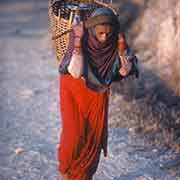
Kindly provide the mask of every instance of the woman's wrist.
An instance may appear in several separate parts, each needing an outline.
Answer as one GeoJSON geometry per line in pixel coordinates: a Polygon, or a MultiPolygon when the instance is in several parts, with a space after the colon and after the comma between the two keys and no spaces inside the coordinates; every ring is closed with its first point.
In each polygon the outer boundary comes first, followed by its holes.
{"type": "Polygon", "coordinates": [[[75,46],[73,50],[73,54],[81,54],[81,47],[79,46],[75,46]]]}
{"type": "Polygon", "coordinates": [[[74,48],[81,48],[81,38],[79,36],[75,36],[74,41],[74,48]]]}

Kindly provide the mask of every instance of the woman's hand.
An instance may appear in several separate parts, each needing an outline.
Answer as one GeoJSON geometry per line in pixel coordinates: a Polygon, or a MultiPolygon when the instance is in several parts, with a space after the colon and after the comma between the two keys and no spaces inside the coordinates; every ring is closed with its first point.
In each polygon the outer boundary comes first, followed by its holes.
{"type": "Polygon", "coordinates": [[[75,78],[80,78],[82,76],[83,72],[83,59],[82,55],[75,52],[76,53],[72,53],[74,54],[72,55],[70,63],[67,68],[69,73],[75,78]]]}
{"type": "Polygon", "coordinates": [[[121,68],[119,70],[120,75],[125,76],[127,76],[131,70],[132,66],[132,63],[124,56],[119,57],[121,58],[121,68]]]}
{"type": "Polygon", "coordinates": [[[120,57],[121,63],[121,68],[119,70],[120,75],[125,76],[127,76],[131,70],[132,66],[132,64],[125,55],[125,52],[127,48],[127,44],[124,36],[120,33],[119,32],[118,39],[118,52],[120,57]]]}
{"type": "Polygon", "coordinates": [[[81,40],[84,33],[84,27],[82,22],[81,22],[78,24],[73,26],[74,38],[74,47],[76,48],[80,48],[81,46],[81,40]]]}
{"type": "Polygon", "coordinates": [[[75,36],[82,37],[84,32],[84,27],[83,22],[81,22],[73,26],[73,30],[75,34],[75,36]]]}

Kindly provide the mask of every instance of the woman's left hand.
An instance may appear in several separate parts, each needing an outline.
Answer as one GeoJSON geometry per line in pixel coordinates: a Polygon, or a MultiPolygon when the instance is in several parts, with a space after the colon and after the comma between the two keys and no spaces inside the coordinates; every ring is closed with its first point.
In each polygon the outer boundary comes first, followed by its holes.
{"type": "Polygon", "coordinates": [[[119,70],[120,75],[125,76],[127,76],[131,70],[132,66],[132,63],[124,56],[125,57],[121,56],[121,68],[119,70]]]}

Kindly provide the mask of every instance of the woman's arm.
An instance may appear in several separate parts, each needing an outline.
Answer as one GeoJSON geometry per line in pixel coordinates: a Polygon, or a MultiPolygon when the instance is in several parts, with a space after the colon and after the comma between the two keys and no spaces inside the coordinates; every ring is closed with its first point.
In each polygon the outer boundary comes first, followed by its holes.
{"type": "Polygon", "coordinates": [[[84,61],[83,63],[82,48],[82,38],[84,31],[83,23],[81,23],[76,25],[73,27],[74,43],[73,41],[74,48],[73,48],[71,60],[67,68],[68,72],[75,78],[80,78],[82,76],[83,72],[83,65],[84,61]]]}
{"type": "Polygon", "coordinates": [[[126,53],[127,47],[128,49],[127,43],[124,36],[120,33],[119,32],[118,39],[118,53],[120,58],[121,64],[121,68],[119,70],[120,75],[123,76],[127,76],[129,73],[132,67],[132,64],[128,59],[125,53],[126,53]]]}
{"type": "Polygon", "coordinates": [[[137,60],[136,56],[134,54],[130,48],[128,47],[125,37],[121,34],[119,34],[118,39],[118,53],[120,58],[121,64],[121,66],[119,70],[120,75],[124,77],[130,75],[131,73],[131,75],[135,74],[136,77],[138,77],[137,60]]]}

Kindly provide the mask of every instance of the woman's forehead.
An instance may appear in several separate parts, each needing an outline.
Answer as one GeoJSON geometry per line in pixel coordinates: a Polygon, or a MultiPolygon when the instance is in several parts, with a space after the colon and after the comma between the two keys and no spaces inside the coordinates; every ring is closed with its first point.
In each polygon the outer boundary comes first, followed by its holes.
{"type": "Polygon", "coordinates": [[[101,25],[96,25],[95,27],[95,31],[100,32],[111,32],[112,30],[112,26],[108,24],[99,24],[101,25]]]}

